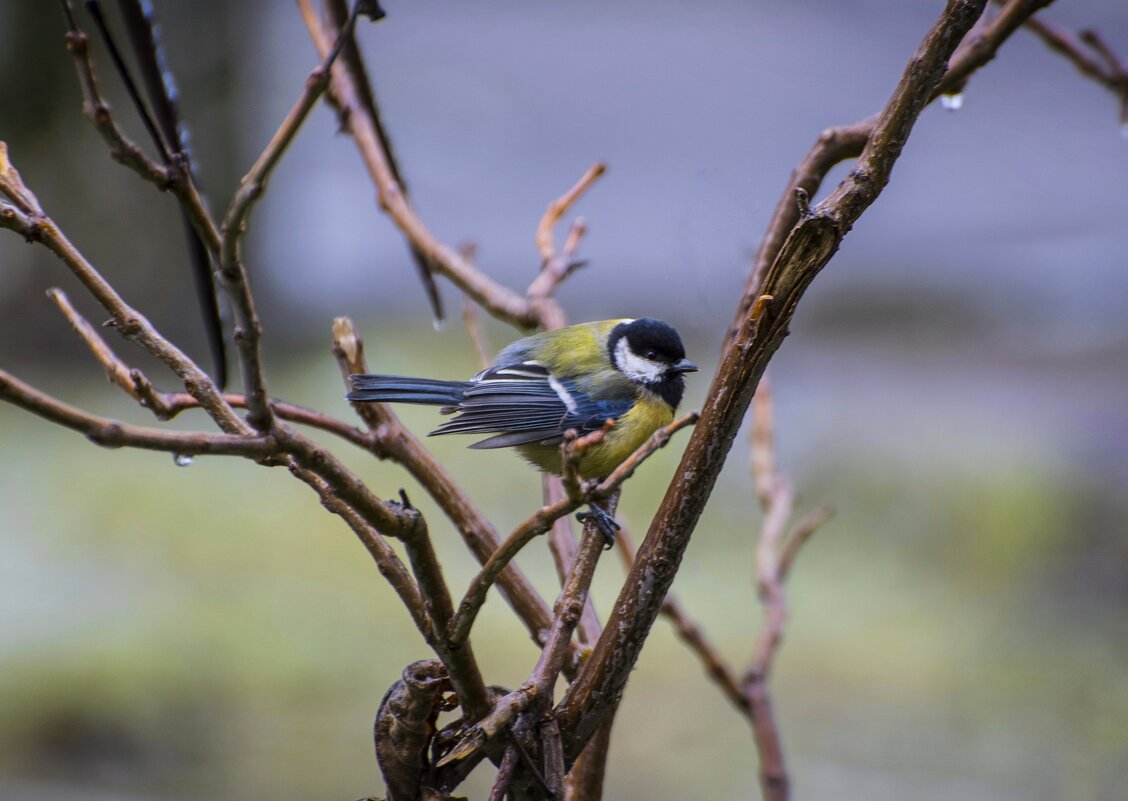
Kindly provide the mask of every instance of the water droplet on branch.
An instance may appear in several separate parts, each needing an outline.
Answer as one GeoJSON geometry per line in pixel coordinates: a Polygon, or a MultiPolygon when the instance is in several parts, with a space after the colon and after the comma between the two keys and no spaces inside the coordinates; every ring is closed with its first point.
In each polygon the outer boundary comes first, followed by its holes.
{"type": "Polygon", "coordinates": [[[184,467],[191,465],[193,462],[194,457],[192,455],[179,453],[173,453],[173,459],[175,466],[184,467]]]}
{"type": "Polygon", "coordinates": [[[963,106],[963,96],[960,92],[956,94],[944,94],[940,96],[940,101],[943,108],[948,111],[957,111],[963,106]]]}

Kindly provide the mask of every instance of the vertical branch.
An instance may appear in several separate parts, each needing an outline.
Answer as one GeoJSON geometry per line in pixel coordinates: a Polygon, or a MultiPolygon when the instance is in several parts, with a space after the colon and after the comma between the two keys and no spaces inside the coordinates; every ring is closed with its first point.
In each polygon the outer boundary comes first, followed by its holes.
{"type": "MultiPolygon", "coordinates": [[[[415,523],[410,530],[400,536],[415,574],[432,627],[430,642],[442,659],[457,694],[466,721],[478,720],[490,710],[489,695],[474,656],[469,639],[453,645],[446,634],[453,615],[453,603],[425,522],[421,515],[415,514],[415,523]]],[[[405,494],[401,492],[404,509],[411,509],[405,494]]]]}
{"type": "MultiPolygon", "coordinates": [[[[554,608],[554,619],[539,660],[529,680],[538,703],[551,705],[553,687],[561,672],[572,636],[582,616],[584,606],[597,563],[605,542],[605,536],[593,518],[585,524],[579,548],[554,608]]],[[[605,502],[606,511],[613,516],[620,496],[617,489],[605,502]]]]}
{"type": "Polygon", "coordinates": [[[565,801],[602,801],[603,791],[612,730],[618,707],[616,704],[608,713],[573,765],[566,778],[565,791],[565,801]]]}
{"type": "Polygon", "coordinates": [[[753,421],[750,433],[752,452],[752,470],[764,517],[755,554],[755,571],[757,590],[764,609],[764,620],[751,665],[745,677],[744,691],[748,701],[755,743],[759,757],[760,780],[764,801],[786,801],[790,796],[790,780],[786,769],[781,736],[776,722],[768,685],[769,672],[781,641],[787,614],[787,600],[783,589],[780,566],[780,553],[787,525],[794,506],[794,492],[791,482],[775,468],[774,426],[770,388],[766,378],[761,380],[753,404],[753,421]]]}
{"type": "Polygon", "coordinates": [[[224,285],[232,297],[236,324],[234,338],[239,355],[250,421],[257,430],[268,430],[273,424],[273,414],[269,406],[267,389],[262,367],[260,342],[262,330],[240,254],[241,242],[252,207],[265,190],[267,181],[314,105],[327,88],[332,67],[355,23],[361,4],[357,2],[348,20],[322,64],[311,73],[302,92],[293,107],[250,170],[241,181],[225,214],[221,228],[222,241],[219,253],[220,275],[224,285]]]}
{"type": "MultiPolygon", "coordinates": [[[[185,129],[181,122],[176,100],[176,90],[164,60],[151,7],[140,0],[117,0],[119,9],[151,107],[152,115],[135,87],[129,71],[119,54],[104,20],[98,3],[88,2],[87,7],[95,17],[123,81],[165,165],[184,176],[187,180],[195,182],[185,129]]],[[[213,279],[211,256],[201,234],[194,227],[190,209],[181,202],[180,213],[186,236],[194,286],[213,363],[217,384],[221,390],[226,386],[228,367],[216,287],[213,279]]]]}
{"type": "MultiPolygon", "coordinates": [[[[575,559],[577,544],[569,516],[565,515],[556,519],[548,533],[549,546],[560,583],[563,585],[575,559]]],[[[579,641],[584,645],[594,644],[601,631],[601,624],[589,594],[584,603],[584,607],[578,629],[579,641]]],[[[559,478],[545,475],[542,479],[542,488],[545,506],[552,506],[563,501],[566,494],[559,478]]]]}
{"type": "Polygon", "coordinates": [[[518,760],[517,746],[511,743],[507,747],[495,778],[495,780],[488,797],[488,801],[504,801],[509,790],[518,760]]]}

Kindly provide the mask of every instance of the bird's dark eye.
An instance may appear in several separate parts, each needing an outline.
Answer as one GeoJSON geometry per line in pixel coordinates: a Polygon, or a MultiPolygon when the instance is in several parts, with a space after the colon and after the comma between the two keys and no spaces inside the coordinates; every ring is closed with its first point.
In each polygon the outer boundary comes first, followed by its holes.
{"type": "Polygon", "coordinates": [[[645,359],[650,360],[655,360],[657,356],[656,351],[652,350],[648,350],[643,354],[645,359]]]}

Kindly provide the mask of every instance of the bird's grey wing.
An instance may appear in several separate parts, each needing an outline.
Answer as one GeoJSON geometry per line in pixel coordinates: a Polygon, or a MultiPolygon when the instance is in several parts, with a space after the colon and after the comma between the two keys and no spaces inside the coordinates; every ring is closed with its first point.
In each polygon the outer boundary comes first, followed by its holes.
{"type": "Polygon", "coordinates": [[[578,388],[574,382],[558,380],[540,365],[527,362],[494,367],[480,373],[457,407],[458,415],[431,433],[435,435],[458,433],[496,435],[470,446],[474,448],[494,448],[533,443],[558,444],[566,430],[590,431],[600,428],[607,419],[620,416],[630,409],[632,398],[596,400],[578,388]]]}

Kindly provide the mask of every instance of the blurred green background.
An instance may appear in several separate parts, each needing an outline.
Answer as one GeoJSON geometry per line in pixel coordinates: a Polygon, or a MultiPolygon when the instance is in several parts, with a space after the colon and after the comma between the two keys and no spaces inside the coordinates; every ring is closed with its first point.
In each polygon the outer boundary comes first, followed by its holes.
{"type": "MultiPolygon", "coordinates": [[[[773,366],[780,459],[799,486],[802,508],[829,501],[839,512],[801,555],[789,587],[793,613],[773,687],[798,799],[1122,799],[1128,782],[1128,306],[1127,145],[1117,135],[1112,99],[1021,32],[973,82],[959,114],[926,110],[885,193],[811,289],[773,366]]],[[[354,536],[285,472],[215,457],[177,468],[165,454],[103,450],[5,404],[0,424],[0,797],[18,799],[350,799],[381,792],[369,731],[378,700],[406,663],[429,654],[354,536]]],[[[544,206],[601,157],[612,169],[578,208],[592,227],[581,253],[592,261],[561,292],[572,320],[653,313],[677,325],[704,371],[692,380],[686,406],[699,404],[749,259],[789,171],[823,126],[855,120],[879,107],[941,3],[631,3],[525,7],[389,1],[389,20],[360,34],[417,205],[442,240],[477,239],[483,268],[507,283],[524,287],[537,265],[531,235],[544,206]]],[[[270,388],[279,397],[350,418],[327,342],[334,314],[356,318],[374,370],[461,378],[477,364],[458,321],[459,297],[444,286],[451,323],[434,332],[401,240],[377,210],[352,146],[318,108],[255,213],[246,253],[265,326],[270,388]]],[[[0,138],[49,213],[135,305],[204,360],[174,203],[112,163],[84,118],[53,3],[0,5],[0,138]]],[[[156,3],[205,184],[219,209],[295,97],[315,58],[297,14],[288,4],[156,3]]],[[[748,728],[660,621],[632,678],[616,727],[606,798],[755,798],[756,764],[748,728]]],[[[5,369],[83,408],[133,422],[151,422],[110,385],[42,293],[59,284],[95,322],[102,317],[56,261],[10,234],[0,237],[0,358],[5,369]]],[[[740,439],[690,549],[674,590],[739,669],[747,662],[760,618],[751,578],[757,516],[740,439]]],[[[538,481],[517,458],[436,439],[433,450],[503,531],[538,505],[538,481]]],[[[475,646],[490,682],[512,686],[526,678],[537,653],[496,594],[477,625],[475,646]]],[[[424,496],[399,470],[333,445],[384,497],[404,486],[427,513],[455,593],[465,588],[475,565],[424,496]]],[[[629,483],[621,514],[640,536],[675,466],[684,434],[629,483]]],[[[1092,0],[1053,5],[1049,16],[1070,28],[1095,24],[1122,53],[1128,50],[1128,7],[1092,0]]],[[[557,590],[547,552],[534,546],[518,559],[549,599],[557,590]]],[[[606,611],[623,573],[610,557],[597,571],[594,599],[606,611]]],[[[142,138],[99,47],[95,54],[117,115],[142,138]]],[[[114,344],[167,390],[173,381],[132,345],[114,344]]],[[[434,426],[434,411],[405,409],[402,418],[420,434],[434,426]]],[[[479,770],[467,795],[484,798],[490,771],[479,770]]],[[[487,323],[495,349],[515,334],[487,323]]],[[[177,426],[205,424],[186,413],[177,426]]]]}

